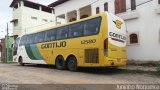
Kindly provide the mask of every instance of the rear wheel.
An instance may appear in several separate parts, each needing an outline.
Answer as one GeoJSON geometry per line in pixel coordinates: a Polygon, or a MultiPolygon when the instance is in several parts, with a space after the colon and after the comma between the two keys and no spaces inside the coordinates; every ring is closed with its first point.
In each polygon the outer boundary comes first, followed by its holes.
{"type": "Polygon", "coordinates": [[[55,63],[57,69],[62,70],[64,70],[66,66],[66,64],[63,57],[62,56],[58,56],[55,63]]]}
{"type": "Polygon", "coordinates": [[[19,57],[19,65],[24,66],[25,64],[23,62],[23,58],[21,57],[19,57]]]}
{"type": "Polygon", "coordinates": [[[77,63],[77,59],[76,58],[72,56],[72,57],[69,58],[67,62],[67,68],[71,71],[77,71],[78,70],[77,63]]]}

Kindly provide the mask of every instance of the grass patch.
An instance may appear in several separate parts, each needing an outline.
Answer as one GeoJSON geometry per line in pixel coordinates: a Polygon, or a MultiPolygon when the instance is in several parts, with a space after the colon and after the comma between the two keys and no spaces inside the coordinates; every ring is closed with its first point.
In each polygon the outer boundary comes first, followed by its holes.
{"type": "Polygon", "coordinates": [[[140,66],[150,66],[157,67],[160,63],[160,61],[151,61],[153,60],[147,61],[138,61],[132,60],[128,60],[127,64],[129,65],[140,66]]]}
{"type": "Polygon", "coordinates": [[[155,67],[157,67],[156,70],[157,71],[150,71],[136,70],[125,70],[127,69],[120,71],[127,74],[147,74],[156,76],[160,77],[160,64],[159,64],[155,67]]]}
{"type": "Polygon", "coordinates": [[[7,62],[7,64],[16,64],[18,62],[7,62]]]}
{"type": "Polygon", "coordinates": [[[18,62],[0,62],[0,63],[5,64],[16,64],[18,62]]]}
{"type": "Polygon", "coordinates": [[[156,73],[155,71],[154,75],[159,76],[160,76],[160,63],[158,66],[157,64],[156,73]]]}

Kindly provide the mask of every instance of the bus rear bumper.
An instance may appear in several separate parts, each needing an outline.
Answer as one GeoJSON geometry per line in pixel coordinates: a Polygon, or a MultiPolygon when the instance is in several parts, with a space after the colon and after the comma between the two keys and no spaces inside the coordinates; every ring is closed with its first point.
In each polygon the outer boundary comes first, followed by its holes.
{"type": "Polygon", "coordinates": [[[127,63],[127,59],[117,58],[106,58],[104,62],[105,62],[105,66],[114,67],[119,67],[126,66],[127,63]]]}

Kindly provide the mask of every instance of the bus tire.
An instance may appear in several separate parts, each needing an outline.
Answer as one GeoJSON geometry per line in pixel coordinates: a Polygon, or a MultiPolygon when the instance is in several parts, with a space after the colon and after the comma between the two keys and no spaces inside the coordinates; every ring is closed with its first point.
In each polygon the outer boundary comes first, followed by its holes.
{"type": "Polygon", "coordinates": [[[56,59],[55,65],[57,69],[62,70],[64,70],[66,66],[66,64],[63,57],[62,56],[58,56],[56,59]]]}
{"type": "Polygon", "coordinates": [[[23,63],[23,58],[21,57],[19,57],[19,64],[22,66],[26,65],[23,63]]]}
{"type": "Polygon", "coordinates": [[[67,63],[67,68],[71,71],[77,71],[78,69],[77,65],[77,61],[76,57],[72,56],[68,58],[67,63]]]}

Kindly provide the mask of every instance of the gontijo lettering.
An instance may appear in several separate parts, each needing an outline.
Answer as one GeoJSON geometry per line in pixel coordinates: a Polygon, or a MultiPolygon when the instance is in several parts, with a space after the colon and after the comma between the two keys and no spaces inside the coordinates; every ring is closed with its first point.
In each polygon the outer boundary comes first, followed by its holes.
{"type": "Polygon", "coordinates": [[[118,34],[111,32],[110,31],[109,36],[111,36],[111,39],[117,41],[124,43],[126,39],[126,36],[118,34]]]}
{"type": "Polygon", "coordinates": [[[66,47],[66,42],[64,41],[62,42],[56,42],[52,43],[42,44],[41,47],[43,49],[53,48],[57,48],[66,47]]]}

